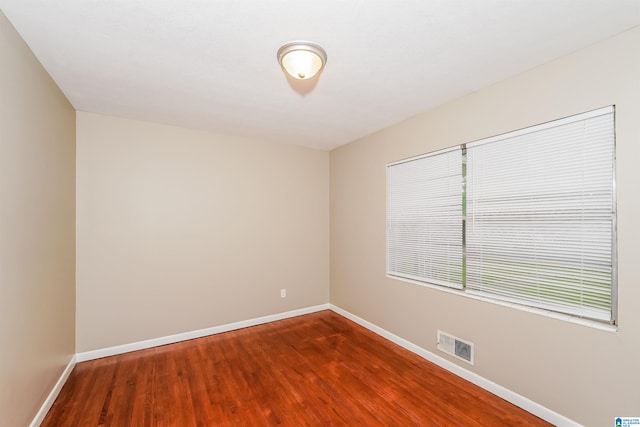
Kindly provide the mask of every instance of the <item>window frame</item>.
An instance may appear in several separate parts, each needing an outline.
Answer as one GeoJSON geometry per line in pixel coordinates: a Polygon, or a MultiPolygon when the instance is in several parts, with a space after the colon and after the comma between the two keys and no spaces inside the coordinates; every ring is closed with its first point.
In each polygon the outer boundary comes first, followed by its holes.
{"type": "MultiPolygon", "coordinates": [[[[432,152],[388,163],[386,167],[387,174],[386,221],[386,272],[388,277],[422,285],[431,285],[435,288],[508,305],[516,305],[528,310],[557,313],[561,316],[567,316],[591,320],[601,323],[617,324],[618,314],[618,277],[617,254],[617,209],[616,186],[616,122],[615,105],[597,109],[490,137],[432,152]],[[608,114],[612,115],[612,125],[611,148],[612,152],[611,179],[611,242],[611,271],[609,319],[605,321],[604,317],[591,317],[586,314],[576,314],[575,312],[563,311],[561,307],[557,309],[533,304],[526,300],[515,298],[506,298],[484,293],[479,294],[467,289],[466,242],[467,235],[466,224],[467,185],[466,176],[466,150],[477,146],[532,133],[543,130],[608,114]],[[463,156],[461,167],[463,171],[460,193],[463,200],[462,231],[461,238],[464,256],[462,269],[463,283],[461,288],[427,278],[401,276],[389,269],[389,241],[390,237],[389,224],[390,194],[391,190],[389,180],[391,168],[400,164],[422,159],[442,154],[453,150],[460,150],[463,156]]],[[[583,311],[588,311],[588,306],[584,306],[583,311]]]]}

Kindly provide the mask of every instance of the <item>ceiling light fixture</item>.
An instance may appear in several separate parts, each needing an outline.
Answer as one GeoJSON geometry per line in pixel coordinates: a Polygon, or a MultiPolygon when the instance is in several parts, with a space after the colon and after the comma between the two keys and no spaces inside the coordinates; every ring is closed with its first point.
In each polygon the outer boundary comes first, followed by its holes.
{"type": "Polygon", "coordinates": [[[323,48],[314,43],[305,41],[293,41],[283,45],[278,49],[277,54],[278,61],[287,73],[297,79],[309,79],[316,75],[324,66],[327,60],[327,55],[323,48]]]}

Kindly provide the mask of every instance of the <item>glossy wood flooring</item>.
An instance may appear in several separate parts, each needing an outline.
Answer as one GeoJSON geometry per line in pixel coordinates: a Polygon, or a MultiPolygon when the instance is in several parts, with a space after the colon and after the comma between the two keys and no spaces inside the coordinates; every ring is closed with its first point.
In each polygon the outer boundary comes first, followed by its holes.
{"type": "Polygon", "coordinates": [[[75,426],[181,426],[510,426],[546,426],[550,424],[473,385],[330,311],[312,314],[194,340],[77,364],[42,425],[46,427],[75,426]]]}

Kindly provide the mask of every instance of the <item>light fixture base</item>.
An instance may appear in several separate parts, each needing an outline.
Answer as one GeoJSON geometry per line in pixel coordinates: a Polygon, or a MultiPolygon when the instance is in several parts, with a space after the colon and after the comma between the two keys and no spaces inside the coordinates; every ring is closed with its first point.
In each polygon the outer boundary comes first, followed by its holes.
{"type": "Polygon", "coordinates": [[[285,71],[294,78],[303,80],[311,78],[323,69],[327,61],[327,55],[325,50],[317,44],[312,42],[299,40],[300,41],[292,41],[285,44],[280,47],[277,52],[277,57],[278,61],[285,71]]]}

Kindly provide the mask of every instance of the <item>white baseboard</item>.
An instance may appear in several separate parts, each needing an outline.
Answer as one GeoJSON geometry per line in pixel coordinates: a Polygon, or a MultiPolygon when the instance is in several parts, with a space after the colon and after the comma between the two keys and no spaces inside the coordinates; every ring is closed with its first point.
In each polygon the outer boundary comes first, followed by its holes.
{"type": "Polygon", "coordinates": [[[76,363],[76,358],[74,354],[56,383],[32,421],[29,425],[29,427],[38,427],[42,422],[55,401],[65,383],[66,382],[76,363]]]}
{"type": "Polygon", "coordinates": [[[329,304],[323,304],[265,316],[218,326],[162,337],[121,345],[79,353],[76,354],[76,362],[82,362],[95,359],[159,346],[202,337],[271,322],[329,309],[329,304]]]}
{"type": "Polygon", "coordinates": [[[330,303],[330,309],[381,336],[437,365],[470,382],[543,419],[559,427],[583,427],[574,421],[543,406],[529,399],[491,381],[475,373],[435,354],[374,324],[330,303]]]}

